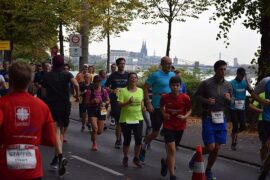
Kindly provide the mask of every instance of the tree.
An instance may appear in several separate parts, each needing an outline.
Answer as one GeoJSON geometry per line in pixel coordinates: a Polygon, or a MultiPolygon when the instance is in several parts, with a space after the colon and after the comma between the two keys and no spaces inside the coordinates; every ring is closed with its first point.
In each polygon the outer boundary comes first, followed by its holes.
{"type": "MultiPolygon", "coordinates": [[[[14,47],[14,51],[13,49],[15,55],[27,56],[29,58],[35,58],[29,60],[33,61],[37,61],[39,58],[43,58],[45,53],[49,50],[49,48],[56,44],[57,40],[58,28],[61,21],[64,25],[68,26],[72,23],[74,18],[78,14],[76,10],[76,5],[75,1],[71,0],[47,0],[39,1],[17,0],[10,1],[8,0],[2,0],[0,3],[0,27],[0,39],[7,40],[12,40],[14,47]],[[33,49],[30,52],[29,49],[33,49]],[[36,53],[38,52],[44,52],[42,53],[36,53]],[[36,56],[40,54],[41,56],[36,56]],[[18,53],[15,51],[19,51],[18,53]]],[[[11,58],[11,53],[9,53],[9,58],[11,58]]]]}
{"type": "Polygon", "coordinates": [[[102,23],[100,27],[99,26],[100,35],[102,39],[105,38],[107,39],[107,70],[109,73],[110,67],[110,49],[111,51],[110,44],[110,39],[111,35],[113,35],[118,36],[121,32],[126,31],[128,31],[128,27],[131,25],[131,21],[132,21],[137,17],[138,13],[138,9],[142,7],[142,4],[137,0],[109,0],[107,4],[106,2],[103,7],[101,15],[102,23]]]}
{"type": "Polygon", "coordinates": [[[207,0],[143,0],[145,7],[143,11],[143,13],[142,18],[147,20],[149,19],[151,20],[146,22],[148,23],[157,24],[163,22],[161,21],[165,21],[168,24],[167,41],[166,56],[169,56],[170,52],[171,37],[172,25],[173,21],[185,22],[187,18],[198,18],[198,15],[204,11],[207,10],[207,6],[209,5],[209,1],[207,0]]]}
{"type": "Polygon", "coordinates": [[[261,46],[259,51],[258,64],[258,81],[270,74],[270,0],[259,0],[255,1],[245,0],[217,0],[212,2],[215,6],[217,11],[214,13],[213,20],[222,19],[219,25],[220,31],[217,36],[217,40],[218,39],[224,38],[227,45],[229,44],[228,39],[228,34],[231,28],[236,21],[240,19],[245,27],[249,29],[257,31],[261,34],[261,46]]]}

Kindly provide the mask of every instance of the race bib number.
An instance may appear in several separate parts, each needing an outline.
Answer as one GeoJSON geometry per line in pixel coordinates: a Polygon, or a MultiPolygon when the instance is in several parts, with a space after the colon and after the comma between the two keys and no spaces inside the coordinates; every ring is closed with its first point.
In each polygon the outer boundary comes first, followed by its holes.
{"type": "Polygon", "coordinates": [[[223,111],[219,111],[215,112],[211,112],[212,122],[216,124],[223,123],[224,123],[224,115],[223,111]]]}
{"type": "Polygon", "coordinates": [[[101,115],[107,115],[107,111],[105,107],[101,107],[100,111],[101,115]]]}
{"type": "Polygon", "coordinates": [[[36,167],[37,162],[36,158],[36,154],[35,149],[7,149],[6,154],[7,161],[7,165],[9,169],[35,169],[36,167]]]}
{"type": "Polygon", "coordinates": [[[243,100],[235,100],[235,108],[241,110],[243,110],[245,106],[245,101],[243,100]]]}

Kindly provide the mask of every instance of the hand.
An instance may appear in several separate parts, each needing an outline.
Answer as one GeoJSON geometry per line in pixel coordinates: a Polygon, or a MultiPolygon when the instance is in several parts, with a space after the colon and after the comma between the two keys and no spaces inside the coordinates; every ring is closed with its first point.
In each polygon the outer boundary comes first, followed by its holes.
{"type": "Polygon", "coordinates": [[[94,98],[93,101],[93,102],[97,104],[101,102],[100,101],[98,98],[94,98]]]}
{"type": "Polygon", "coordinates": [[[230,93],[226,93],[224,94],[225,98],[226,99],[230,101],[231,100],[231,96],[230,93]]]}
{"type": "Polygon", "coordinates": [[[170,114],[166,113],[163,114],[163,119],[165,120],[169,120],[170,118],[170,114]]]}
{"type": "Polygon", "coordinates": [[[128,102],[130,104],[134,103],[134,99],[133,96],[131,96],[128,102]]]}
{"type": "Polygon", "coordinates": [[[117,88],[113,90],[113,93],[118,94],[119,90],[118,88],[117,88]]]}
{"type": "Polygon", "coordinates": [[[188,118],[183,115],[177,115],[177,118],[181,120],[186,120],[184,119],[188,118]]]}
{"type": "Polygon", "coordinates": [[[264,99],[261,104],[264,106],[266,106],[270,105],[270,100],[268,99],[264,99]]]}
{"type": "Polygon", "coordinates": [[[209,98],[208,101],[209,106],[210,105],[214,105],[215,103],[215,99],[213,98],[209,98]]]}

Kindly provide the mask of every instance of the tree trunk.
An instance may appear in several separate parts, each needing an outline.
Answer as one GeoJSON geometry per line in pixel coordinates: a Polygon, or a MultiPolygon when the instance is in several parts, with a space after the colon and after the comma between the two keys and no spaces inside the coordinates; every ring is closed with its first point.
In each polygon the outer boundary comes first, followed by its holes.
{"type": "Polygon", "coordinates": [[[89,26],[88,17],[88,13],[87,13],[89,8],[88,8],[89,6],[85,0],[83,3],[82,1],[82,20],[80,26],[80,31],[82,39],[82,56],[80,57],[79,64],[79,69],[82,70],[84,64],[88,64],[88,36],[89,26]]]}
{"type": "Polygon", "coordinates": [[[258,59],[258,81],[259,81],[265,77],[270,75],[270,17],[268,14],[270,13],[266,13],[270,7],[270,1],[268,0],[264,0],[263,3],[263,8],[261,14],[260,32],[261,34],[261,51],[260,55],[258,59]]]}
{"type": "Polygon", "coordinates": [[[107,34],[107,72],[111,71],[110,70],[110,33],[108,29],[107,34]]]}
{"type": "Polygon", "coordinates": [[[60,55],[64,56],[64,47],[63,43],[64,39],[63,36],[63,32],[62,21],[60,21],[59,28],[59,36],[60,50],[60,55]]]}
{"type": "Polygon", "coordinates": [[[172,24],[172,20],[169,20],[168,25],[167,41],[166,57],[167,56],[171,55],[170,54],[170,50],[171,40],[171,34],[172,24]]]}
{"type": "Polygon", "coordinates": [[[4,51],[4,62],[9,61],[7,62],[12,63],[12,50],[8,50],[10,51],[4,51]]]}

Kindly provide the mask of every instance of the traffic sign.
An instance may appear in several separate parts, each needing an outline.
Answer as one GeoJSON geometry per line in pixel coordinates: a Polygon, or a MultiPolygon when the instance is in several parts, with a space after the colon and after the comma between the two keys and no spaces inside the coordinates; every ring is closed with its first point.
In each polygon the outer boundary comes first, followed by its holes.
{"type": "Polygon", "coordinates": [[[8,50],[6,51],[11,50],[11,45],[10,41],[0,41],[0,50],[8,50]]]}
{"type": "Polygon", "coordinates": [[[70,56],[73,57],[80,57],[82,55],[82,51],[80,47],[70,47],[70,56]]]}
{"type": "Polygon", "coordinates": [[[81,47],[81,39],[82,41],[81,36],[80,34],[73,34],[69,36],[70,40],[70,47],[81,47]]]}

